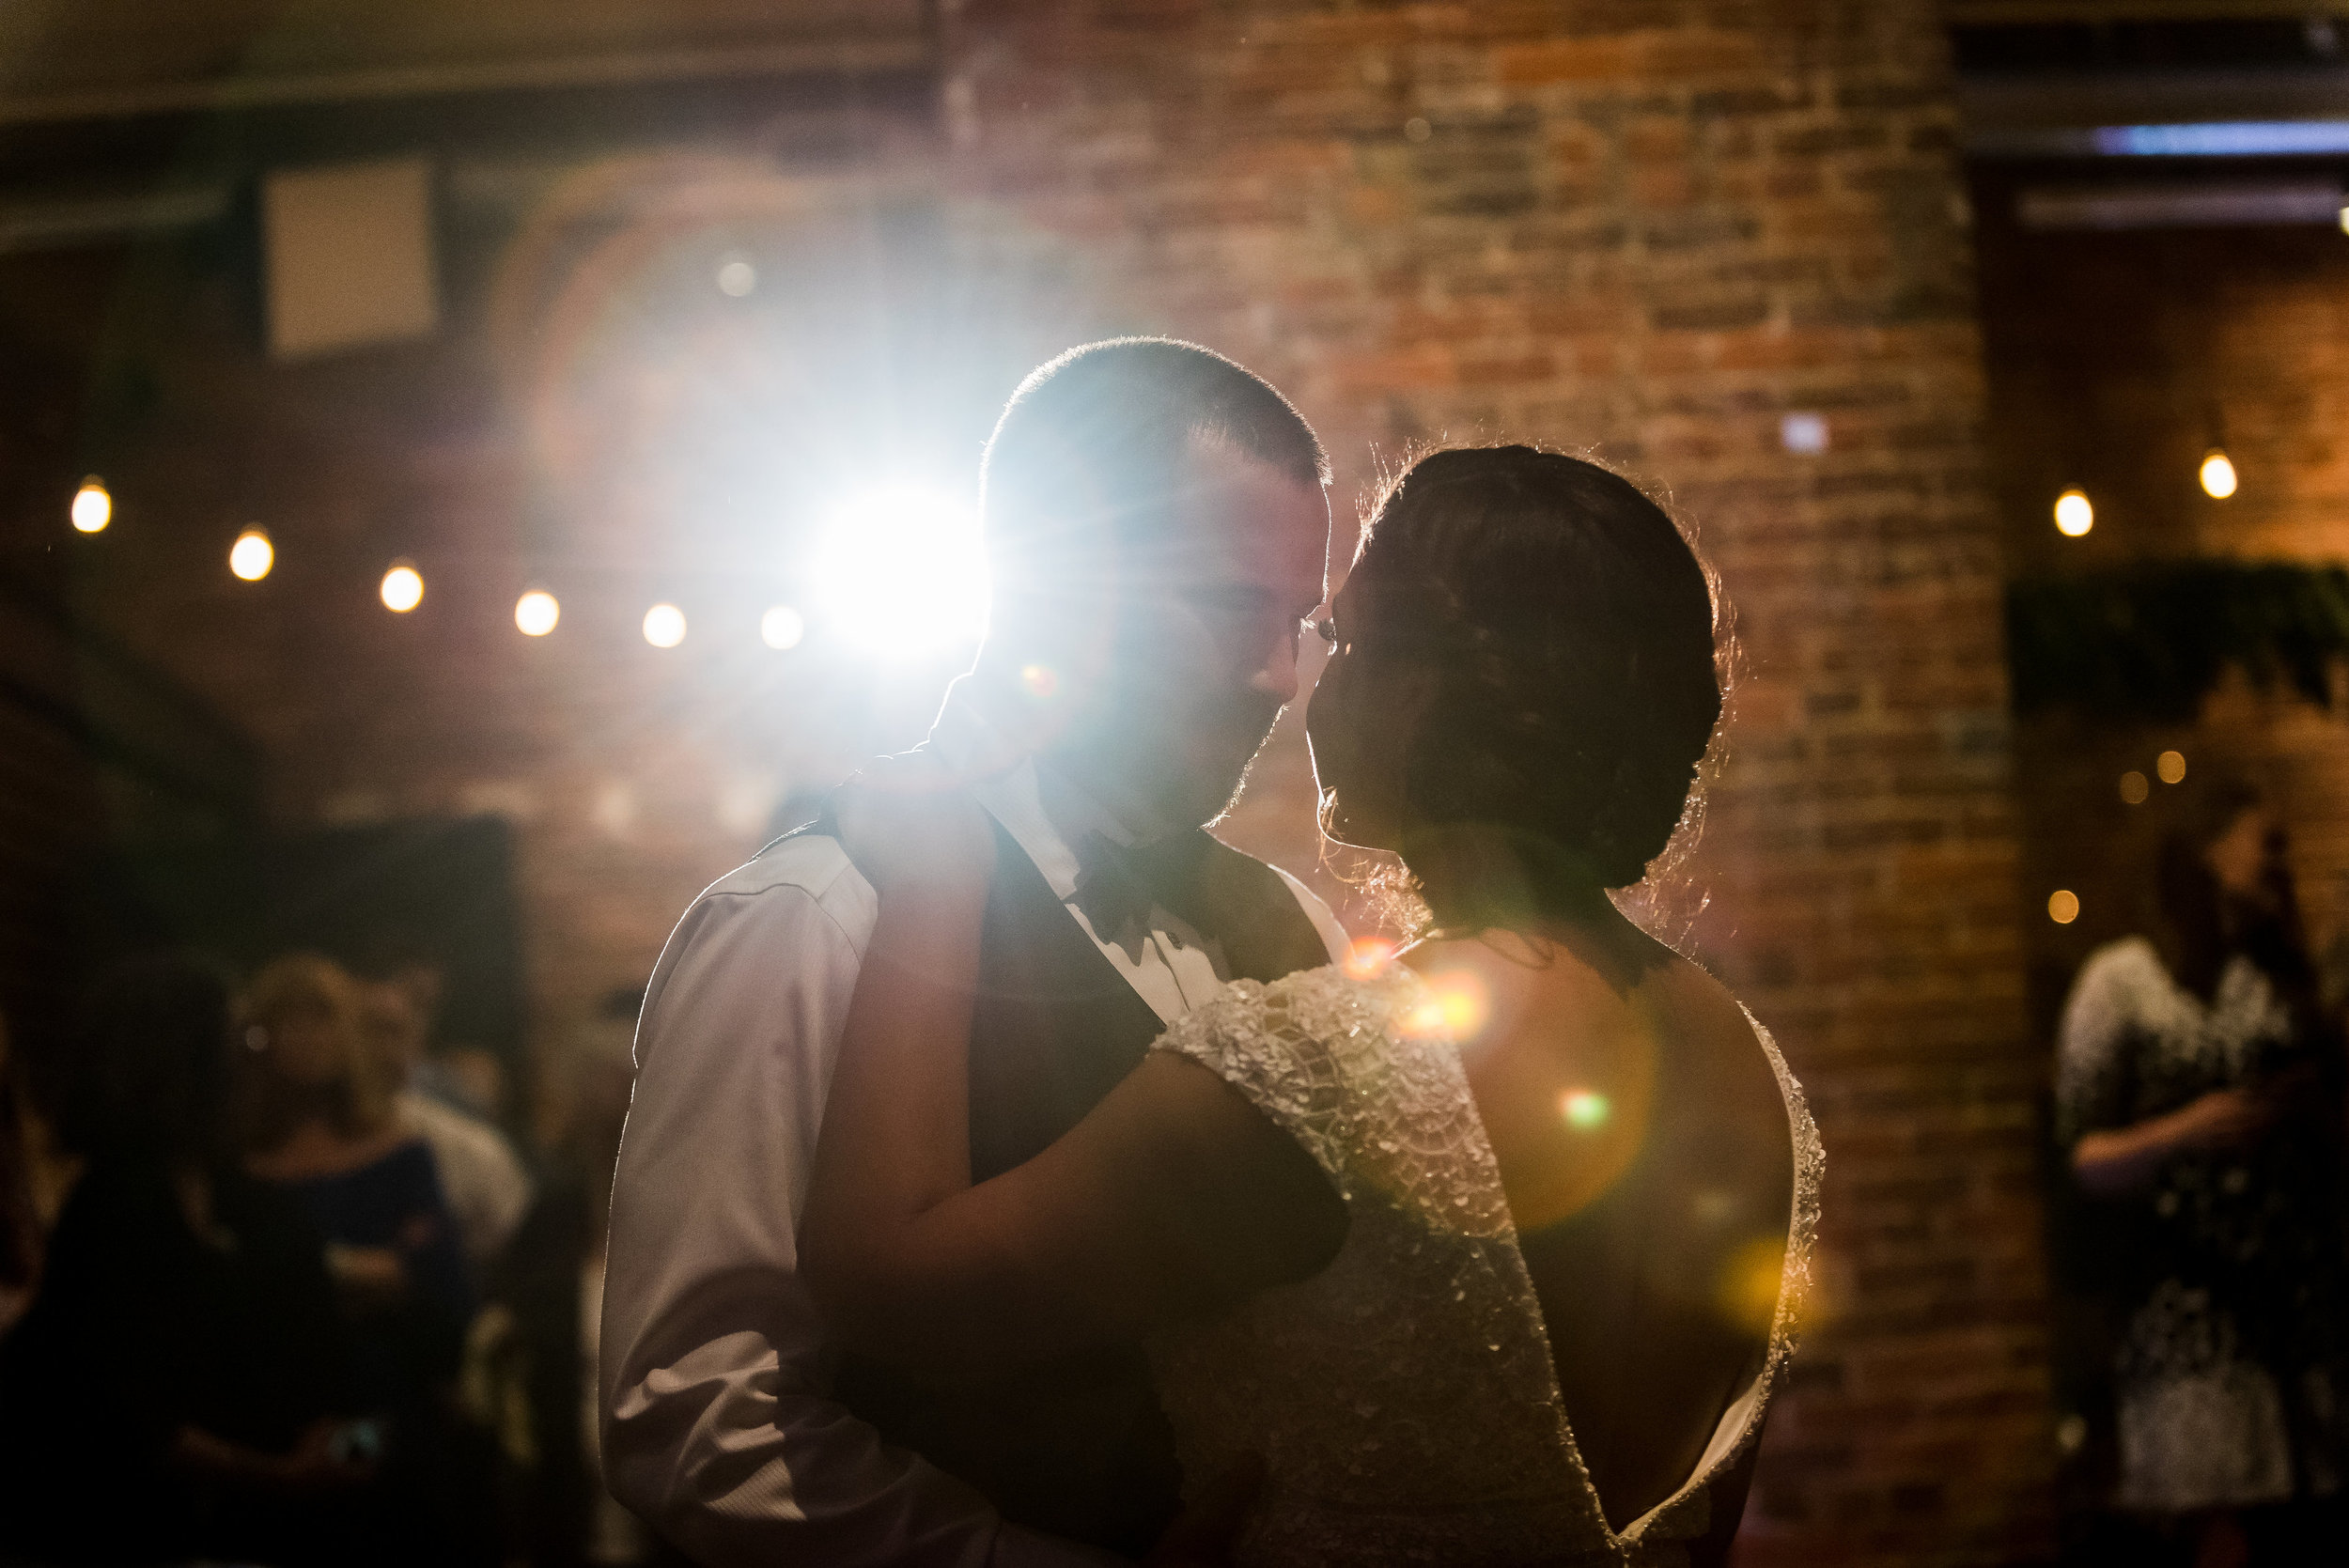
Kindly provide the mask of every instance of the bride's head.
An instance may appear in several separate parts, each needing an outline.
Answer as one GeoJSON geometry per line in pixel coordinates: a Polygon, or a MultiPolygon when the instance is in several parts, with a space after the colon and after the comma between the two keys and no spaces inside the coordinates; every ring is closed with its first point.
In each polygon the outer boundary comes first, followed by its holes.
{"type": "Polygon", "coordinates": [[[1308,724],[1326,831],[1338,841],[1402,853],[1439,924],[1489,924],[1583,908],[1606,890],[1640,882],[1678,825],[1723,704],[1715,646],[1715,603],[1708,574],[1670,516],[1626,479],[1591,462],[1521,446],[1442,450],[1415,463],[1386,491],[1324,629],[1333,648],[1309,708],[1308,724]]]}

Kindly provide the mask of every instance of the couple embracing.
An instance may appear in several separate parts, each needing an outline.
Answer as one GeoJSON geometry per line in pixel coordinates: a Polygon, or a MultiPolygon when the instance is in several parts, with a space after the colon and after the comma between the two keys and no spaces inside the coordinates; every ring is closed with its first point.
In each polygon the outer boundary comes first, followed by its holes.
{"type": "Polygon", "coordinates": [[[605,1470],[614,1495],[701,1563],[1059,1568],[1132,1560],[1265,1567],[1719,1563],[1735,1532],[1815,1215],[1816,1136],[1769,1038],[1718,983],[1617,913],[1608,891],[1639,882],[1675,830],[1721,708],[1709,578],[1669,516],[1626,481],[1591,463],[1520,447],[1449,450],[1421,459],[1386,493],[1340,593],[1325,599],[1328,466],[1316,437],[1280,393],[1233,362],[1179,342],[1129,338],[1070,351],[1021,385],[988,447],[983,514],[995,598],[988,642],[920,752],[870,768],[822,816],[706,891],[668,941],[645,1003],[635,1091],[614,1193],[599,1377],[605,1470]],[[1433,924],[1401,954],[1370,963],[1302,885],[1208,835],[1297,683],[1300,632],[1330,644],[1306,717],[1328,833],[1400,855],[1433,924]]]}

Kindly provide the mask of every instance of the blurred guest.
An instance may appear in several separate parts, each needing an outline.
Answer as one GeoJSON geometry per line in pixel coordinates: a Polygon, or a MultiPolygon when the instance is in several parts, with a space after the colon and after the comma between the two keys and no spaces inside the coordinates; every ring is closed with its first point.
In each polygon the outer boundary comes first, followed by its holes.
{"type": "Polygon", "coordinates": [[[495,1445],[457,1415],[454,1389],[475,1304],[473,1286],[429,1145],[399,1126],[394,1086],[366,1043],[361,987],[342,967],[319,955],[297,954],[272,961],[254,980],[246,997],[248,1061],[252,1063],[248,1169],[301,1195],[328,1242],[327,1257],[352,1328],[358,1386],[370,1409],[382,1412],[385,1485],[397,1501],[386,1514],[379,1549],[396,1560],[487,1561],[496,1558],[495,1445]]]}
{"type": "Polygon", "coordinates": [[[539,1568],[618,1568],[648,1560],[654,1545],[645,1526],[612,1498],[601,1483],[596,1400],[598,1353],[611,1183],[632,1084],[631,1038],[644,994],[640,988],[612,993],[569,1053],[569,1102],[561,1135],[548,1160],[548,1181],[513,1248],[501,1294],[513,1314],[536,1454],[527,1513],[532,1561],[539,1568]]]}
{"type": "Polygon", "coordinates": [[[2255,791],[2228,782],[2211,787],[2188,825],[2165,841],[2156,871],[2160,930],[2100,948],[2078,975],[2063,1017],[2059,1070],[2059,1124],[2078,1184],[2127,1234],[2112,1290],[2122,1307],[2115,1362],[2122,1508],[2162,1517],[2203,1562],[2342,1560],[2338,1505],[2349,1455],[2344,1425],[2343,1281],[2341,1203],[2343,1062],[2340,1038],[2322,1006],[2285,861],[2285,836],[2255,791]]]}
{"type": "Polygon", "coordinates": [[[329,1262],[349,1297],[369,1317],[383,1309],[412,1307],[445,1328],[449,1367],[474,1301],[458,1235],[430,1147],[398,1124],[395,1088],[366,1046],[359,986],[336,963],[311,954],[275,959],[255,979],[247,998],[247,1041],[255,1066],[249,1166],[255,1174],[295,1189],[303,1197],[330,1244],[329,1262]]]}
{"type": "Polygon", "coordinates": [[[81,1013],[60,1118],[63,1141],[88,1163],[55,1226],[38,1296],[26,1316],[0,1345],[0,1551],[54,1561],[117,1561],[212,1556],[279,1562],[344,1560],[366,1467],[338,1416],[353,1409],[346,1348],[318,1236],[301,1202],[240,1172],[225,1118],[230,1051],[227,988],[207,969],[184,959],[159,957],[118,965],[101,976],[81,1013]]]}
{"type": "Polygon", "coordinates": [[[429,1146],[467,1259],[477,1273],[506,1248],[530,1204],[531,1182],[510,1143],[493,1125],[417,1089],[414,1075],[423,1059],[429,1020],[412,988],[394,980],[362,985],[364,1033],[377,1070],[393,1089],[393,1111],[399,1127],[429,1146]]]}

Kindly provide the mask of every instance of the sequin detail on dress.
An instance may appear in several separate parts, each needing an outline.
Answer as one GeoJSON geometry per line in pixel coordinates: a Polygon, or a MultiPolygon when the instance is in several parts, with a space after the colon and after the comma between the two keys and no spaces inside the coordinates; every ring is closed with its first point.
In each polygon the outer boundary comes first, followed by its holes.
{"type": "Polygon", "coordinates": [[[1610,1531],[1568,1428],[1535,1296],[1511,1225],[1496,1163],[1453,1042],[1407,1024],[1426,1008],[1426,987],[1401,965],[1365,983],[1324,968],[1266,985],[1243,980],[1174,1024],[1156,1046],[1195,1059],[1233,1083],[1315,1157],[1347,1203],[1351,1229],[1335,1261],[1308,1281],[1262,1293],[1218,1320],[1160,1335],[1150,1351],[1187,1478],[1210,1480],[1252,1452],[1266,1460],[1268,1481],[1236,1557],[1242,1568],[1626,1564],[1671,1568],[1707,1526],[1706,1481],[1743,1452],[1791,1349],[1793,1317],[1807,1279],[1822,1157],[1803,1099],[1766,1032],[1755,1027],[1785,1094],[1796,1154],[1796,1190],[1783,1286],[1764,1368],[1750,1397],[1682,1491],[1618,1536],[1610,1531]]]}

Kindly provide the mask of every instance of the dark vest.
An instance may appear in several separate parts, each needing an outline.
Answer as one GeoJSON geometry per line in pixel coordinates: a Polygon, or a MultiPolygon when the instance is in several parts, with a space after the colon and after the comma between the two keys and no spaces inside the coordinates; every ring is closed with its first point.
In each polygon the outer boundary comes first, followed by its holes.
{"type": "MultiPolygon", "coordinates": [[[[859,1358],[846,1358],[835,1389],[845,1405],[889,1437],[977,1487],[1009,1520],[1134,1558],[1145,1551],[1177,1509],[1179,1478],[1169,1430],[1139,1345],[1121,1345],[1057,1358],[979,1387],[929,1389],[859,1358]]],[[[973,1180],[984,1181],[1030,1159],[1068,1130],[1138,1064],[1165,1026],[1088,937],[1019,846],[998,826],[998,869],[989,892],[970,1050],[971,1144],[973,1180]]],[[[1221,946],[1231,974],[1267,981],[1329,962],[1320,936],[1277,872],[1210,839],[1177,911],[1221,946]]]]}

